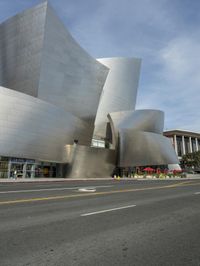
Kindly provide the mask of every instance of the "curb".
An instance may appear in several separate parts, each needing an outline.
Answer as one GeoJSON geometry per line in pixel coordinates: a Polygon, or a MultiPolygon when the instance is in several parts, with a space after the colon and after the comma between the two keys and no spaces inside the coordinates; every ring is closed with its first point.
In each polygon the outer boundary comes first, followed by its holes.
{"type": "Polygon", "coordinates": [[[194,180],[200,180],[200,176],[196,177],[192,177],[180,178],[138,178],[125,178],[115,179],[111,177],[103,178],[83,178],[75,179],[53,178],[49,178],[43,179],[45,178],[37,179],[0,179],[0,184],[7,184],[26,183],[38,183],[59,182],[68,182],[87,181],[97,181],[106,180],[104,181],[112,180],[117,182],[122,181],[175,181],[194,180]]]}
{"type": "Polygon", "coordinates": [[[62,178],[58,179],[56,178],[48,179],[3,179],[1,180],[0,178],[0,184],[5,184],[22,183],[40,183],[45,182],[43,183],[54,182],[69,182],[84,181],[88,181],[105,180],[113,180],[113,178],[109,178],[111,177],[107,178],[88,178],[72,179],[66,179],[62,178]]]}

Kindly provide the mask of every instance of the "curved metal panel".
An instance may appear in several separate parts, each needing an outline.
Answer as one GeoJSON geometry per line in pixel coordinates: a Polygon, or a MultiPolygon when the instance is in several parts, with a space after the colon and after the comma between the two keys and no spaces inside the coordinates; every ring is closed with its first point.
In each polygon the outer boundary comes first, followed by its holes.
{"type": "Polygon", "coordinates": [[[116,112],[108,114],[108,118],[111,126],[112,132],[112,138],[114,147],[115,147],[118,136],[118,131],[121,129],[131,129],[143,131],[151,132],[159,134],[162,134],[164,126],[164,112],[163,112],[159,110],[145,109],[146,110],[126,111],[116,112]]]}
{"type": "Polygon", "coordinates": [[[74,115],[89,122],[94,126],[94,122],[101,93],[108,73],[108,68],[93,58],[77,43],[66,29],[63,24],[57,16],[49,4],[47,9],[44,40],[44,44],[42,52],[41,67],[40,79],[38,93],[38,98],[39,98],[63,108],[74,115]]]}
{"type": "Polygon", "coordinates": [[[17,92],[6,88],[0,87],[0,100],[1,104],[0,113],[0,151],[2,156],[13,156],[21,158],[28,158],[58,162],[62,162],[63,158],[62,156],[63,148],[66,144],[72,144],[76,138],[80,144],[89,144],[91,137],[89,133],[91,131],[87,123],[72,115],[62,109],[34,97],[17,92]]]}
{"type": "Polygon", "coordinates": [[[37,97],[38,91],[40,70],[41,56],[42,49],[44,36],[46,15],[47,3],[48,2],[44,2],[11,18],[0,24],[0,85],[21,92],[28,94],[32,96],[37,97]]]}
{"type": "Polygon", "coordinates": [[[120,147],[119,166],[123,167],[130,166],[136,166],[157,165],[170,164],[179,163],[178,159],[175,152],[169,139],[161,135],[150,132],[144,132],[135,130],[127,129],[121,129],[120,132],[120,147]]]}
{"type": "Polygon", "coordinates": [[[178,163],[178,159],[170,141],[166,138],[161,135],[163,130],[164,124],[164,112],[157,110],[137,110],[135,111],[130,111],[118,112],[112,113],[108,115],[112,131],[113,147],[117,149],[119,153],[119,163],[118,161],[120,167],[132,166],[153,165],[167,164],[174,163],[178,163]]]}
{"type": "Polygon", "coordinates": [[[82,48],[77,43],[66,29],[49,4],[50,3],[44,2],[9,19],[0,25],[0,85],[34,96],[53,104],[88,122],[93,126],[102,89],[109,70],[108,68],[93,58],[82,48]]]}
{"type": "Polygon", "coordinates": [[[106,134],[106,125],[108,121],[107,114],[112,112],[128,110],[134,110],[136,101],[137,91],[139,79],[141,60],[136,58],[101,58],[103,59],[98,59],[98,61],[108,67],[110,70],[108,75],[102,92],[101,97],[98,108],[96,117],[95,124],[94,136],[102,138],[105,138],[106,134]]]}
{"type": "Polygon", "coordinates": [[[64,150],[63,161],[67,163],[63,176],[70,178],[89,178],[106,177],[111,176],[115,167],[116,163],[116,152],[113,150],[97,148],[90,147],[77,145],[66,145],[64,150]]]}
{"type": "Polygon", "coordinates": [[[145,109],[146,110],[126,111],[111,113],[109,115],[113,122],[115,126],[115,127],[119,129],[124,128],[129,129],[127,128],[138,130],[156,133],[158,134],[162,134],[164,126],[164,112],[159,110],[145,109]]]}

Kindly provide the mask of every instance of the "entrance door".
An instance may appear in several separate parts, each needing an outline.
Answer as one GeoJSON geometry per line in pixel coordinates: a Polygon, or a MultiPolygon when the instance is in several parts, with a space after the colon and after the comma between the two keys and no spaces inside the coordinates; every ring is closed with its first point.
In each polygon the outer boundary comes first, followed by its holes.
{"type": "Polygon", "coordinates": [[[11,163],[10,173],[10,177],[13,178],[22,178],[23,176],[23,163],[11,163]]]}
{"type": "Polygon", "coordinates": [[[26,178],[34,178],[35,176],[35,166],[37,165],[33,164],[27,163],[26,168],[26,178]]]}

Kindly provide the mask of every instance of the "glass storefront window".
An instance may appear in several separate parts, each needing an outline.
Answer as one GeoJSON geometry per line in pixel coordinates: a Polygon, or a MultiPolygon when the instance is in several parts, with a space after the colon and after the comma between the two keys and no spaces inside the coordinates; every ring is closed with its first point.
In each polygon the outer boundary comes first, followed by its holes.
{"type": "Polygon", "coordinates": [[[198,149],[200,152],[200,139],[197,140],[198,144],[198,149]]]}
{"type": "Polygon", "coordinates": [[[189,141],[189,137],[185,137],[185,150],[186,154],[190,152],[189,141]]]}
{"type": "Polygon", "coordinates": [[[176,138],[177,144],[177,148],[178,156],[182,156],[183,155],[183,151],[182,138],[181,136],[177,136],[176,138]]]}
{"type": "Polygon", "coordinates": [[[0,178],[7,178],[8,176],[8,158],[6,157],[0,157],[0,178]]]}
{"type": "Polygon", "coordinates": [[[105,141],[101,140],[97,140],[93,139],[92,142],[92,147],[105,148],[105,141]]]}
{"type": "Polygon", "coordinates": [[[195,138],[191,138],[192,148],[192,152],[196,152],[197,151],[196,148],[196,142],[195,138]]]}
{"type": "Polygon", "coordinates": [[[12,158],[0,156],[0,178],[26,178],[55,177],[60,174],[60,165],[56,163],[50,162],[42,162],[36,161],[31,159],[17,158],[12,157],[12,158]]]}

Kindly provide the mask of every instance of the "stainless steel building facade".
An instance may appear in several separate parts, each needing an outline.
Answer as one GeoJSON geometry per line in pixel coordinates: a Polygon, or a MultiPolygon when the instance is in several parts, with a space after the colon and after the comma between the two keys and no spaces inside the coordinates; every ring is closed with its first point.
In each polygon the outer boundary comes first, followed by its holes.
{"type": "Polygon", "coordinates": [[[47,2],[42,3],[7,20],[0,25],[0,157],[0,177],[13,177],[14,175],[26,177],[44,176],[83,177],[108,176],[116,166],[126,166],[168,164],[177,162],[177,158],[169,140],[162,136],[164,117],[163,112],[152,110],[135,110],[141,60],[136,58],[114,58],[94,59],[75,41],[47,2]],[[92,138],[106,142],[106,148],[91,147],[92,138]]]}
{"type": "Polygon", "coordinates": [[[94,134],[95,138],[100,139],[106,139],[106,132],[108,120],[107,115],[112,112],[117,112],[127,110],[135,110],[140,71],[141,63],[141,59],[135,58],[103,58],[98,60],[99,62],[105,65],[109,68],[109,72],[102,91],[97,113],[95,121],[95,127],[94,134]]]}

